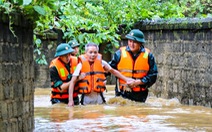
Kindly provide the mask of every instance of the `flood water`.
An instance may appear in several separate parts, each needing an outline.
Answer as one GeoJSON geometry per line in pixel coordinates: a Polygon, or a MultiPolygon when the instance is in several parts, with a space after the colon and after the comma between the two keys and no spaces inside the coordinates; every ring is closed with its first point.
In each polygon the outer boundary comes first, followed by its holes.
{"type": "Polygon", "coordinates": [[[79,106],[69,107],[65,104],[61,104],[51,105],[50,98],[50,88],[41,89],[43,88],[35,88],[34,110],[35,126],[34,132],[132,132],[130,131],[137,132],[212,132],[212,109],[207,107],[199,106],[188,106],[180,104],[177,99],[167,99],[157,98],[150,95],[145,103],[138,103],[131,101],[118,97],[115,98],[114,95],[113,86],[108,86],[108,92],[104,94],[106,95],[107,104],[103,105],[88,105],[84,106],[80,105],[79,106]]]}

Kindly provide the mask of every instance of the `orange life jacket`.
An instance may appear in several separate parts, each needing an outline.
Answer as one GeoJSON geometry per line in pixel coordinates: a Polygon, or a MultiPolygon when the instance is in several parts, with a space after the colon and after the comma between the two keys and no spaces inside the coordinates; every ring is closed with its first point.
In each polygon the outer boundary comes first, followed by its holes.
{"type": "Polygon", "coordinates": [[[88,94],[92,91],[100,93],[105,91],[106,87],[104,82],[106,79],[105,75],[105,71],[102,66],[102,58],[100,54],[99,53],[97,57],[94,62],[91,66],[86,56],[87,55],[80,55],[79,58],[81,60],[82,66],[81,73],[85,73],[86,74],[85,78],[79,81],[78,82],[78,92],[82,94],[88,94]]]}
{"type": "MultiPolygon", "coordinates": [[[[62,63],[59,59],[59,57],[56,58],[52,60],[49,67],[55,66],[58,72],[59,76],[63,82],[66,82],[68,78],[69,77],[67,76],[71,73],[73,73],[78,63],[78,61],[77,57],[73,57],[73,55],[70,60],[70,68],[68,72],[68,70],[67,69],[64,64],[65,63],[62,63]],[[69,71],[70,71],[71,72],[69,74],[69,71]]],[[[59,89],[54,87],[54,82],[51,82],[52,89],[52,93],[51,98],[64,99],[68,99],[69,93],[68,95],[68,90],[64,90],[62,93],[58,90],[59,89]]],[[[78,95],[79,94],[75,91],[73,95],[73,97],[77,97],[78,95]]]]}
{"type": "MultiPolygon", "coordinates": [[[[145,48],[145,52],[140,53],[140,55],[136,58],[135,62],[128,51],[126,51],[126,47],[122,47],[120,48],[121,52],[121,56],[120,61],[117,66],[117,68],[124,76],[136,79],[140,79],[145,76],[146,76],[149,70],[148,57],[148,55],[150,51],[149,49],[145,48]]],[[[122,91],[126,86],[126,82],[124,80],[120,79],[119,80],[119,87],[122,91]]],[[[145,91],[144,90],[146,89],[139,86],[137,86],[131,89],[135,92],[145,91]]]]}

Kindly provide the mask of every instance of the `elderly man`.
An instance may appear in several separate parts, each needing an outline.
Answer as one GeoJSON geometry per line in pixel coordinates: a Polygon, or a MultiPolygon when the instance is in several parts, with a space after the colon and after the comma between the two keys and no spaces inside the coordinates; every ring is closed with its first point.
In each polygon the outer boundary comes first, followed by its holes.
{"type": "Polygon", "coordinates": [[[105,72],[109,72],[128,83],[129,83],[134,80],[133,79],[125,77],[119,72],[111,67],[110,66],[106,61],[102,60],[102,56],[98,53],[99,49],[98,45],[97,45],[93,43],[89,43],[85,45],[85,54],[81,55],[79,58],[80,61],[72,77],[69,89],[69,101],[68,106],[73,106],[74,105],[73,100],[73,90],[77,88],[79,93],[82,94],[81,99],[81,101],[80,101],[82,105],[91,104],[101,104],[105,103],[105,101],[103,93],[106,88],[105,79],[106,81],[105,72]],[[77,78],[80,76],[84,75],[84,78],[77,82],[77,78]],[[76,83],[78,84],[76,88],[76,83]]]}
{"type": "Polygon", "coordinates": [[[150,51],[150,50],[144,47],[144,45],[145,41],[143,32],[138,29],[134,29],[130,31],[131,32],[125,36],[128,40],[128,45],[120,48],[118,51],[116,51],[111,61],[109,62],[110,66],[119,71],[125,76],[135,79],[135,80],[132,84],[126,85],[124,80],[118,78],[115,89],[116,96],[120,96],[120,95],[125,98],[135,101],[141,102],[145,102],[148,95],[148,88],[153,85],[156,81],[158,72],[156,62],[155,64],[155,59],[153,55],[150,51]],[[126,87],[130,87],[130,90],[126,90],[126,87]]]}

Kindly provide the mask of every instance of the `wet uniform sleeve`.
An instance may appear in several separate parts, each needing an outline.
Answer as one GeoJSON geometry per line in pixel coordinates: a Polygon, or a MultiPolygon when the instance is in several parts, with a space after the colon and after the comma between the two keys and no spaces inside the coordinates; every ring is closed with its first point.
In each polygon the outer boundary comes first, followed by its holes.
{"type": "Polygon", "coordinates": [[[146,87],[148,88],[153,85],[156,81],[158,73],[157,65],[156,64],[155,59],[152,53],[149,53],[148,59],[150,60],[148,60],[149,66],[150,68],[148,74],[147,72],[147,76],[143,77],[141,80],[144,84],[145,82],[146,87]]]}
{"type": "Polygon", "coordinates": [[[60,87],[63,83],[63,82],[60,78],[57,70],[55,66],[54,66],[49,69],[50,73],[50,78],[52,83],[53,82],[52,88],[53,87],[60,87]]]}
{"type": "Polygon", "coordinates": [[[119,49],[118,52],[117,50],[113,56],[112,60],[108,63],[112,68],[117,69],[117,64],[118,64],[120,60],[121,52],[119,49]]]}

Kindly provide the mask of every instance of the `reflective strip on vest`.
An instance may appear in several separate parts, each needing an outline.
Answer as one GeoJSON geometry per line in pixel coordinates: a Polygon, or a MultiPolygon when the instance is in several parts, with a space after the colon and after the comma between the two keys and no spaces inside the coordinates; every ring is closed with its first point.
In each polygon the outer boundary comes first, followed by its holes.
{"type": "Polygon", "coordinates": [[[147,73],[149,71],[145,70],[130,70],[126,69],[122,69],[118,71],[123,72],[136,73],[147,73]]]}
{"type": "Polygon", "coordinates": [[[146,50],[143,56],[143,58],[147,59],[148,55],[148,52],[146,50]]]}
{"type": "Polygon", "coordinates": [[[66,76],[65,73],[65,69],[63,68],[61,68],[59,69],[61,77],[65,77],[66,76]]]}

